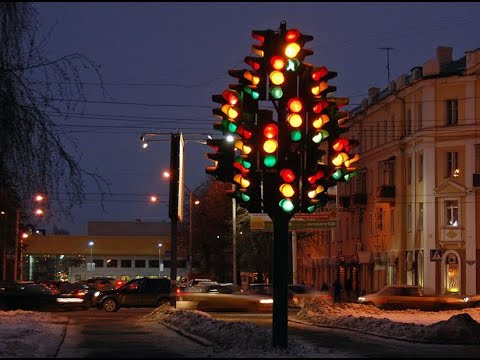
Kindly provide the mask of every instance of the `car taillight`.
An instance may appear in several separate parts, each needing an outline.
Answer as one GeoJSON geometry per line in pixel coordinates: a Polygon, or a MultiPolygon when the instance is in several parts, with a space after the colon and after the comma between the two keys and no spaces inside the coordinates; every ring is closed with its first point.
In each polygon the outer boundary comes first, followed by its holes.
{"type": "Polygon", "coordinates": [[[124,283],[124,281],[122,280],[117,280],[115,284],[116,289],[117,288],[121,287],[124,283]]]}
{"type": "Polygon", "coordinates": [[[79,290],[77,293],[78,296],[85,296],[87,293],[87,291],[83,290],[79,290]]]}

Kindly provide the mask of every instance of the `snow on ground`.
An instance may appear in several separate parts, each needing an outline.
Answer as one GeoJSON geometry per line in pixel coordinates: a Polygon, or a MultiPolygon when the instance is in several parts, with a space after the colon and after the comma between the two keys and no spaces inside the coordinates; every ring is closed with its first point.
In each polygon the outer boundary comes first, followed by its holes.
{"type": "Polygon", "coordinates": [[[54,357],[62,341],[68,320],[68,318],[59,316],[51,313],[26,311],[16,310],[18,311],[0,311],[0,358],[20,358],[35,357],[39,358],[54,357]]]}
{"type": "MultiPolygon", "coordinates": [[[[395,311],[383,311],[371,306],[351,303],[329,304],[319,300],[310,300],[305,303],[305,307],[297,314],[298,319],[309,323],[346,328],[352,330],[384,336],[423,342],[459,344],[480,344],[480,308],[455,311],[425,312],[415,310],[395,311]]],[[[272,336],[271,329],[266,329],[251,323],[241,322],[226,322],[212,318],[208,313],[192,310],[175,309],[167,305],[163,305],[145,316],[142,321],[151,324],[161,323],[171,328],[191,334],[206,340],[212,345],[211,357],[279,357],[283,358],[294,357],[312,358],[317,357],[350,357],[352,355],[328,349],[313,348],[309,345],[298,341],[292,336],[288,336],[289,344],[286,350],[275,348],[271,345],[272,336]]],[[[0,312],[0,357],[54,357],[62,341],[68,319],[52,313],[21,311],[0,312]]],[[[162,326],[156,326],[151,328],[166,331],[162,326]]]]}

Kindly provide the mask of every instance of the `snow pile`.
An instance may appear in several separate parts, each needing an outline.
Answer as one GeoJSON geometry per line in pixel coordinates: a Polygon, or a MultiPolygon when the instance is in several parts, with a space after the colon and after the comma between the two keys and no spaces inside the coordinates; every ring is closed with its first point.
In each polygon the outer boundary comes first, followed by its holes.
{"type": "MultiPolygon", "coordinates": [[[[143,318],[144,321],[153,321],[163,323],[175,328],[185,330],[189,333],[211,341],[213,348],[211,353],[211,357],[233,358],[245,358],[272,357],[287,358],[292,357],[315,358],[320,354],[324,357],[329,357],[329,352],[325,349],[320,349],[301,343],[288,336],[288,349],[275,348],[272,344],[272,332],[253,323],[241,322],[233,322],[218,320],[213,318],[207,313],[195,310],[190,310],[176,309],[169,306],[169,303],[161,306],[143,318]]],[[[350,357],[350,355],[336,352],[334,357],[350,357]]]]}
{"type": "Polygon", "coordinates": [[[320,299],[309,299],[297,315],[299,319],[306,321],[313,324],[334,326],[376,335],[420,342],[428,342],[458,344],[480,344],[480,324],[471,316],[473,315],[478,319],[480,315],[480,309],[466,309],[461,311],[427,312],[416,310],[390,311],[381,310],[369,305],[349,303],[331,304],[320,299]],[[432,321],[439,316],[445,317],[452,314],[447,320],[438,321],[427,326],[419,322],[425,322],[424,317],[431,317],[432,321]],[[412,322],[415,317],[418,322],[412,322]]]}

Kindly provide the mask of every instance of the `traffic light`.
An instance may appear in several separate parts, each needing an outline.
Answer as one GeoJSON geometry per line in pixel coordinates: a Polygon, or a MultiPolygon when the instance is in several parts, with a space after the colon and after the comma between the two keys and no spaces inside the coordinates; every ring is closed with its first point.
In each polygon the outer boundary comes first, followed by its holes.
{"type": "Polygon", "coordinates": [[[244,62],[252,68],[259,77],[259,82],[255,86],[259,96],[259,100],[266,100],[267,80],[266,81],[267,69],[266,60],[270,55],[275,36],[274,32],[271,30],[252,30],[252,37],[260,42],[256,44],[252,45],[252,52],[257,56],[248,56],[244,58],[244,62]]]}
{"type": "Polygon", "coordinates": [[[289,140],[293,142],[297,142],[301,141],[304,137],[305,129],[305,111],[303,103],[301,99],[297,98],[291,98],[287,104],[287,122],[289,126],[289,140]]]}
{"type": "Polygon", "coordinates": [[[338,182],[345,182],[350,180],[350,179],[358,174],[357,170],[353,164],[358,161],[360,157],[359,157],[358,153],[354,154],[353,155],[352,150],[358,146],[359,142],[356,140],[351,140],[344,138],[338,138],[331,142],[331,150],[332,154],[330,162],[334,168],[331,175],[332,179],[338,182]]]}
{"type": "Polygon", "coordinates": [[[257,115],[257,145],[259,156],[259,163],[261,168],[266,170],[276,168],[278,161],[278,125],[273,119],[273,113],[269,110],[260,110],[257,115]]]}
{"type": "Polygon", "coordinates": [[[285,32],[285,44],[284,53],[286,57],[290,60],[287,66],[287,71],[296,71],[302,62],[304,61],[305,57],[313,54],[313,50],[305,49],[303,48],[305,43],[313,40],[313,36],[309,35],[302,34],[299,30],[295,29],[291,29],[285,32]]]}
{"type": "Polygon", "coordinates": [[[244,187],[238,183],[234,183],[234,189],[230,190],[227,190],[227,196],[234,198],[239,206],[243,207],[251,213],[259,213],[262,211],[261,198],[261,194],[260,173],[251,172],[250,175],[249,186],[244,187]]]}
{"type": "Polygon", "coordinates": [[[230,133],[232,134],[236,132],[238,127],[238,123],[242,116],[240,107],[241,103],[240,95],[236,90],[227,89],[220,95],[212,95],[212,101],[221,104],[221,107],[212,110],[213,115],[221,119],[221,121],[214,123],[214,129],[221,131],[223,134],[230,133]]]}
{"type": "Polygon", "coordinates": [[[207,139],[207,145],[213,148],[215,152],[206,154],[207,158],[214,161],[214,166],[210,166],[206,168],[206,173],[213,176],[217,180],[225,182],[229,182],[233,180],[234,174],[234,169],[233,165],[234,161],[234,151],[233,144],[223,139],[207,139]]]}
{"type": "Polygon", "coordinates": [[[279,188],[278,187],[280,198],[278,204],[281,210],[285,213],[292,213],[296,208],[296,202],[293,196],[297,195],[297,188],[296,183],[298,180],[297,176],[294,171],[294,169],[288,168],[283,168],[280,172],[280,176],[281,180],[279,188]]]}
{"type": "Polygon", "coordinates": [[[336,72],[329,71],[326,67],[322,67],[314,68],[311,69],[310,77],[311,75],[311,80],[309,84],[309,91],[312,96],[319,97],[325,97],[328,93],[337,91],[335,86],[331,86],[326,82],[337,76],[336,72]]]}

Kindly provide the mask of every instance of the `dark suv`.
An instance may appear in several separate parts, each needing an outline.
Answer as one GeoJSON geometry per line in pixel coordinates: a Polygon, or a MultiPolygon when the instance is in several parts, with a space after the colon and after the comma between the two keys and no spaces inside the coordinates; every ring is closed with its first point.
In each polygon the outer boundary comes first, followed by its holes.
{"type": "Polygon", "coordinates": [[[135,279],[128,282],[116,290],[102,291],[96,292],[93,301],[94,305],[98,308],[110,312],[118,311],[120,307],[157,307],[170,301],[170,280],[165,278],[157,278],[155,279],[143,277],[145,278],[135,279]]]}

